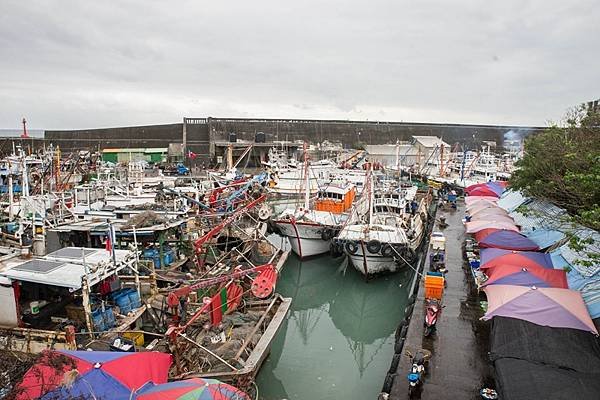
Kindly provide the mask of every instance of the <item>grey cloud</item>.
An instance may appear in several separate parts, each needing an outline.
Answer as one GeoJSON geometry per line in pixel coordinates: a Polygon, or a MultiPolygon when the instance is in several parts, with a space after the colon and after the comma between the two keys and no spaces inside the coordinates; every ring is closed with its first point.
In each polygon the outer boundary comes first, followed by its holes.
{"type": "Polygon", "coordinates": [[[600,12],[593,1],[511,1],[482,3],[478,1],[358,1],[352,0],[285,2],[271,0],[214,2],[185,1],[173,3],[143,0],[112,2],[50,1],[3,1],[0,12],[0,127],[13,127],[25,114],[34,128],[71,128],[172,122],[191,115],[358,119],[542,125],[549,119],[559,119],[567,107],[600,96],[599,70],[600,12]]]}

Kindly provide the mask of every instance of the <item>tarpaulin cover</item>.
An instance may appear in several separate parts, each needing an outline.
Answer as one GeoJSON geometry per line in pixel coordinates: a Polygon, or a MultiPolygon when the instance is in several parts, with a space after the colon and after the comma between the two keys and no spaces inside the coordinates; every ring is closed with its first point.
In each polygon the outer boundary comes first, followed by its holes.
{"type": "Polygon", "coordinates": [[[552,258],[549,254],[530,251],[520,251],[492,248],[485,248],[480,250],[481,269],[489,268],[498,265],[511,265],[531,267],[549,268],[553,268],[552,258]]]}
{"type": "Polygon", "coordinates": [[[58,400],[81,397],[86,398],[93,396],[97,398],[123,399],[130,400],[130,394],[148,382],[153,382],[158,384],[166,382],[171,361],[171,355],[157,352],[148,352],[130,353],[126,352],[74,351],[53,351],[45,354],[46,359],[43,358],[26,373],[19,387],[22,391],[17,399],[29,399],[38,398],[58,400]],[[53,361],[57,359],[56,355],[63,355],[71,359],[78,373],[77,377],[70,386],[59,386],[62,382],[64,373],[72,369],[67,363],[61,371],[51,366],[53,361]]]}
{"type": "Polygon", "coordinates": [[[600,374],[600,346],[596,337],[584,331],[565,328],[554,328],[537,325],[523,320],[505,317],[497,317],[492,320],[490,340],[490,357],[492,361],[502,358],[516,358],[538,363],[546,364],[554,367],[570,369],[576,371],[600,374]]]}
{"type": "Polygon", "coordinates": [[[538,246],[530,240],[517,232],[509,230],[501,230],[488,234],[484,239],[479,242],[479,246],[483,248],[496,248],[509,250],[528,251],[533,251],[538,250],[538,246]]]}
{"type": "Polygon", "coordinates": [[[486,275],[490,278],[484,284],[484,286],[496,284],[525,286],[550,287],[568,289],[566,272],[562,270],[550,269],[546,269],[538,267],[530,268],[512,265],[499,265],[492,268],[486,269],[486,275]]]}
{"type": "Polygon", "coordinates": [[[497,389],[502,400],[524,400],[541,399],[564,400],[598,400],[598,393],[600,393],[600,380],[598,374],[586,373],[552,367],[517,359],[504,358],[494,361],[497,389]]]}
{"type": "Polygon", "coordinates": [[[467,233],[475,233],[481,230],[490,228],[499,229],[511,230],[516,232],[520,231],[513,222],[505,221],[496,222],[494,221],[472,221],[465,224],[467,233]]]}
{"type": "Polygon", "coordinates": [[[551,288],[534,288],[510,285],[491,285],[484,288],[488,301],[487,311],[483,318],[487,320],[497,316],[511,317],[525,320],[540,325],[561,328],[572,328],[598,333],[591,319],[579,292],[567,289],[551,288]]]}
{"type": "Polygon", "coordinates": [[[492,320],[490,340],[490,359],[495,364],[497,387],[502,399],[597,399],[600,392],[600,347],[596,338],[587,332],[573,329],[544,327],[518,319],[502,317],[496,317],[492,320]]]}
{"type": "Polygon", "coordinates": [[[206,379],[194,378],[186,380],[168,383],[154,386],[150,385],[141,389],[136,398],[138,400],[249,400],[249,397],[243,392],[232,386],[214,379],[206,379]]]}
{"type": "Polygon", "coordinates": [[[465,197],[465,203],[467,207],[468,208],[473,205],[480,202],[487,202],[494,203],[498,202],[498,198],[495,196],[469,196],[465,197]]]}

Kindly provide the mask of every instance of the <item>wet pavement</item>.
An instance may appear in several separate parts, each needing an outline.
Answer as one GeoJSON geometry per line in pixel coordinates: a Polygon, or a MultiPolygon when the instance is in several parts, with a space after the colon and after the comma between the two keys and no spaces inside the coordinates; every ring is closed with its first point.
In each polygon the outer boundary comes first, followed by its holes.
{"type": "MultiPolygon", "coordinates": [[[[464,203],[460,202],[457,210],[438,210],[437,217],[444,216],[449,226],[440,230],[437,221],[433,231],[442,231],[446,237],[447,275],[447,287],[444,291],[443,302],[444,308],[437,323],[437,331],[426,339],[423,335],[424,301],[424,288],[421,282],[404,346],[404,352],[409,351],[414,354],[420,348],[430,350],[432,354],[429,370],[425,378],[422,390],[413,398],[430,399],[480,399],[479,390],[484,387],[493,385],[491,366],[487,359],[487,354],[489,347],[489,324],[478,320],[483,315],[476,289],[473,285],[468,266],[463,258],[464,228],[461,220],[464,214],[464,203]]],[[[398,367],[390,395],[390,399],[408,399],[408,382],[406,376],[410,368],[409,356],[403,355],[398,367]]],[[[425,270],[429,269],[427,262],[425,270]]]]}

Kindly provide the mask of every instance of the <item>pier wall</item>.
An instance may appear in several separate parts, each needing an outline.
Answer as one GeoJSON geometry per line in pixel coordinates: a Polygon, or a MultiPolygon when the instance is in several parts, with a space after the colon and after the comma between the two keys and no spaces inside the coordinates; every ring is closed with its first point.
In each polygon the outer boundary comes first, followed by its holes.
{"type": "MultiPolygon", "coordinates": [[[[544,128],[538,127],[454,124],[420,123],[369,121],[317,120],[215,118],[185,118],[185,131],[187,149],[204,157],[214,157],[216,153],[215,142],[228,142],[230,133],[235,133],[238,140],[253,142],[257,132],[264,132],[266,142],[299,140],[320,143],[324,141],[340,142],[346,147],[355,147],[360,144],[384,144],[410,140],[412,136],[439,136],[449,144],[460,143],[469,146],[482,141],[494,141],[500,148],[508,136],[521,138],[544,128]]],[[[35,147],[52,144],[59,145],[64,153],[79,150],[101,150],[107,148],[166,148],[171,143],[183,143],[184,122],[170,124],[75,130],[46,130],[43,139],[27,139],[26,144],[35,147]]],[[[16,138],[2,138],[0,142],[0,151],[4,154],[12,148],[12,141],[16,138]]]]}

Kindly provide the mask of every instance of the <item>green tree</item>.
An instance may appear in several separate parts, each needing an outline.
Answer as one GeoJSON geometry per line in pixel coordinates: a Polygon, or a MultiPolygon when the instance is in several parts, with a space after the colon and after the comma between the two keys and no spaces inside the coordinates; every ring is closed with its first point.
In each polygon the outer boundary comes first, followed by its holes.
{"type": "Polygon", "coordinates": [[[526,139],[523,158],[517,163],[518,168],[512,176],[510,182],[512,188],[520,190],[527,196],[545,199],[567,210],[574,221],[596,230],[600,230],[600,110],[593,110],[583,105],[568,112],[563,126],[554,125],[545,130],[526,139]]]}

